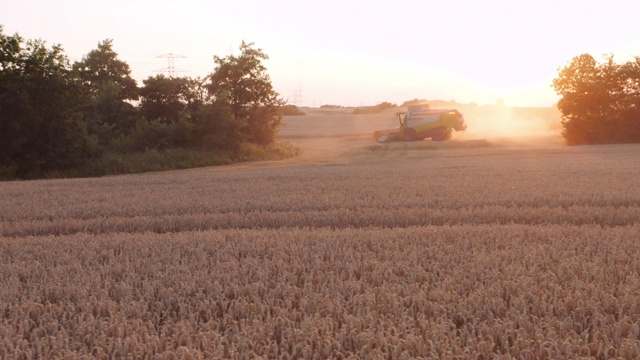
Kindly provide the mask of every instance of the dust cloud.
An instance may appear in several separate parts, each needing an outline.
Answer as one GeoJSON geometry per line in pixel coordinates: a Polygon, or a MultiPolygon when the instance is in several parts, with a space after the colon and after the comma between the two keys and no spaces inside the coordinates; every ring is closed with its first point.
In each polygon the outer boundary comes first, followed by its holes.
{"type": "MultiPolygon", "coordinates": [[[[299,108],[307,115],[299,116],[284,116],[283,125],[279,132],[278,140],[290,142],[304,150],[299,160],[318,162],[333,161],[352,151],[361,151],[377,144],[373,136],[373,131],[395,128],[399,126],[395,113],[407,110],[403,108],[388,109],[378,114],[369,114],[355,115],[352,108],[327,109],[323,108],[299,108]]],[[[501,146],[550,147],[562,146],[564,142],[560,135],[560,112],[555,108],[530,108],[508,107],[496,105],[459,105],[454,107],[464,115],[467,126],[466,131],[454,132],[451,142],[435,144],[429,139],[420,144],[397,144],[390,149],[403,145],[415,148],[435,146],[439,148],[457,145],[464,146],[471,144],[489,144],[501,146]]]]}
{"type": "Polygon", "coordinates": [[[544,141],[558,144],[562,143],[560,122],[561,114],[555,107],[543,108],[535,108],[492,106],[461,106],[457,109],[463,113],[467,126],[467,131],[454,134],[454,138],[461,140],[484,139],[506,143],[520,144],[537,143],[544,141]]]}

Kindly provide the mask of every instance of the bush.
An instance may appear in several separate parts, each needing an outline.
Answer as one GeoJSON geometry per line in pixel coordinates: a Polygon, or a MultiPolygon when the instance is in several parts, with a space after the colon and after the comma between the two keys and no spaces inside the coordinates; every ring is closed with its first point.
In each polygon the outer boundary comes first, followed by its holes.
{"type": "MultiPolygon", "coordinates": [[[[236,151],[186,149],[182,148],[174,148],[163,150],[151,149],[144,151],[122,153],[113,151],[106,152],[92,161],[87,161],[84,166],[71,169],[53,171],[46,174],[46,178],[62,178],[95,177],[110,175],[127,174],[184,169],[200,167],[227,165],[239,162],[273,160],[279,160],[293,157],[300,154],[302,150],[287,142],[263,146],[246,142],[240,144],[236,151]]],[[[15,167],[7,166],[0,168],[0,180],[12,180],[16,178],[15,167]]]]}
{"type": "Polygon", "coordinates": [[[374,106],[364,107],[359,107],[355,109],[354,108],[353,114],[377,114],[385,110],[394,108],[398,107],[396,106],[398,105],[387,102],[384,102],[374,106]]]}
{"type": "Polygon", "coordinates": [[[298,107],[294,105],[286,105],[282,107],[282,115],[285,116],[297,116],[306,115],[304,112],[300,111],[298,107]]]}
{"type": "Polygon", "coordinates": [[[177,170],[198,167],[223,165],[227,165],[233,163],[232,157],[230,152],[216,152],[203,150],[185,149],[169,149],[162,151],[154,149],[148,151],[128,153],[107,152],[94,161],[86,163],[84,167],[49,173],[47,177],[52,178],[99,177],[99,176],[173,170],[177,170]]]}
{"type": "Polygon", "coordinates": [[[251,161],[277,160],[289,158],[300,155],[301,151],[292,144],[287,142],[277,143],[265,146],[249,143],[243,143],[234,157],[234,161],[238,162],[251,161]]]}

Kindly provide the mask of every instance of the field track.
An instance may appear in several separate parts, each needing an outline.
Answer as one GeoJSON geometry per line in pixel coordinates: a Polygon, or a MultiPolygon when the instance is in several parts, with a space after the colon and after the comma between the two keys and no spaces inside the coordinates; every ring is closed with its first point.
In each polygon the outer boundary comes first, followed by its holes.
{"type": "Polygon", "coordinates": [[[428,358],[622,358],[640,358],[640,145],[564,147],[557,136],[510,137],[462,135],[447,143],[430,142],[378,144],[367,134],[383,125],[394,126],[387,117],[342,117],[321,121],[312,117],[289,118],[280,136],[304,149],[300,157],[288,160],[128,176],[0,183],[0,354],[0,358],[122,358],[428,358]]]}

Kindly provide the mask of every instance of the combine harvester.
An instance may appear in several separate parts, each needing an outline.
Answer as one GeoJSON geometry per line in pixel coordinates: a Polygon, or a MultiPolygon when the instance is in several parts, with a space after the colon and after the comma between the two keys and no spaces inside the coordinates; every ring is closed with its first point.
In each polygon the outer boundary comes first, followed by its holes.
{"type": "Polygon", "coordinates": [[[415,141],[430,138],[435,141],[443,141],[451,139],[452,134],[452,130],[459,131],[463,131],[467,128],[463,116],[458,110],[452,109],[430,109],[428,104],[408,106],[408,111],[395,113],[398,119],[400,124],[399,128],[377,131],[373,133],[376,140],[381,143],[396,141],[415,141]]]}

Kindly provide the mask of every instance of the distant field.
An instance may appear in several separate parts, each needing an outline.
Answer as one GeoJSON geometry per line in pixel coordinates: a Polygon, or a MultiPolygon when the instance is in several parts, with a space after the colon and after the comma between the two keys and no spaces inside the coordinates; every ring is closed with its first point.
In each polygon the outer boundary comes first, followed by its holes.
{"type": "MultiPolygon", "coordinates": [[[[491,106],[470,106],[466,105],[455,107],[464,114],[469,129],[462,133],[455,134],[454,138],[488,138],[559,135],[560,131],[560,112],[554,108],[518,108],[491,106]]],[[[387,110],[383,113],[371,115],[352,115],[353,109],[348,108],[338,109],[318,109],[300,108],[307,115],[285,117],[285,125],[280,132],[282,138],[292,138],[304,136],[333,137],[337,136],[372,135],[375,130],[398,127],[398,123],[395,117],[395,112],[407,110],[402,108],[387,110]]]]}
{"type": "Polygon", "coordinates": [[[495,358],[640,358],[640,145],[564,147],[555,135],[513,139],[504,134],[460,137],[449,143],[432,142],[377,144],[367,133],[389,120],[385,116],[315,115],[286,119],[282,137],[306,149],[300,158],[276,162],[254,163],[162,173],[101,178],[0,183],[0,358],[113,357],[222,358],[495,358]]]}

